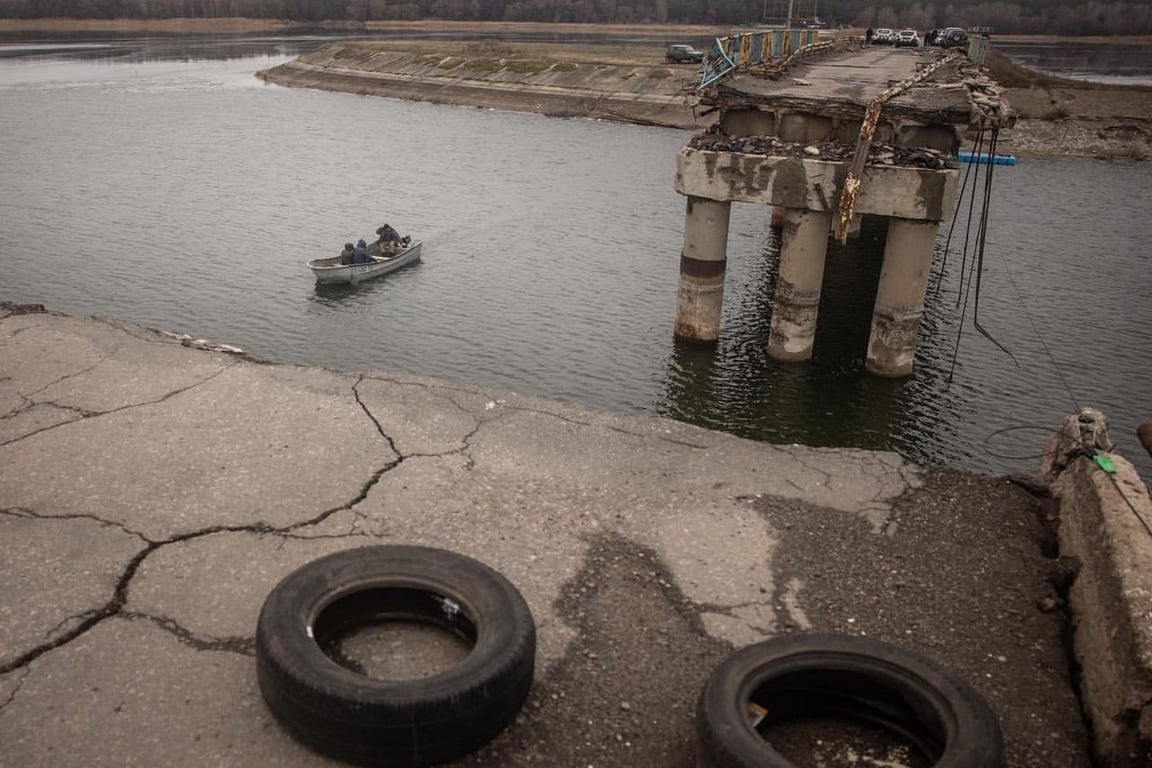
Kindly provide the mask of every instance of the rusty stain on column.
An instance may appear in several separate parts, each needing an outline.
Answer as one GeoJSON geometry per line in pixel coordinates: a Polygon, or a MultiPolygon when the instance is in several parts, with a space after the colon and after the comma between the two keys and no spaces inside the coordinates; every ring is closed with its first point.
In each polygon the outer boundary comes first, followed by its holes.
{"type": "Polygon", "coordinates": [[[866,362],[867,370],[880,376],[901,377],[911,374],[938,226],[938,222],[890,218],[881,274],[874,309],[866,362]]]}
{"type": "Polygon", "coordinates": [[[726,253],[731,203],[687,196],[683,245],[680,263],[680,273],[675,328],[675,335],[680,338],[699,341],[713,341],[718,340],[723,299],[723,291],[726,266],[726,253]]]}
{"type": "Polygon", "coordinates": [[[779,275],[775,290],[768,352],[773,358],[790,361],[808,360],[812,357],[831,217],[829,212],[787,208],[783,212],[784,218],[780,254],[779,275]]]}

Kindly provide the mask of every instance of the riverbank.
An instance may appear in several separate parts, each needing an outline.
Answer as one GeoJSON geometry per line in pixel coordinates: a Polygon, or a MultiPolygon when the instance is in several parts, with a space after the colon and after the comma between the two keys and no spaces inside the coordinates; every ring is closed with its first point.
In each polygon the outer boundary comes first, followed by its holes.
{"type": "Polygon", "coordinates": [[[704,128],[711,122],[697,111],[694,89],[699,77],[697,65],[663,65],[663,45],[639,43],[613,45],[399,40],[335,42],[278,67],[257,73],[260,78],[280,85],[316,88],[480,108],[542,113],[551,116],[617,120],[624,122],[682,128],[704,128]]]}
{"type": "Polygon", "coordinates": [[[1147,160],[1152,157],[1152,88],[1144,86],[1128,86],[1078,81],[1048,75],[1029,70],[994,52],[986,63],[989,72],[1005,90],[1005,96],[1019,117],[1015,128],[1002,134],[1001,151],[1028,155],[1075,156],[1115,159],[1147,160]]]}
{"type": "MultiPolygon", "coordinates": [[[[262,78],[282,85],[334,90],[446,104],[542,113],[553,116],[604,119],[700,130],[710,126],[711,117],[695,107],[695,87],[699,78],[697,66],[664,64],[662,42],[633,42],[628,44],[475,42],[412,40],[375,40],[332,43],[284,65],[259,73],[262,78]]],[[[1152,89],[1071,81],[1027,71],[1002,56],[993,56],[987,65],[991,73],[1005,88],[1005,98],[1019,116],[1015,128],[1001,133],[999,149],[1004,153],[1038,156],[1064,156],[1138,160],[1152,158],[1152,89]]]]}
{"type": "MultiPolygon", "coordinates": [[[[691,105],[697,70],[693,65],[664,65],[663,45],[675,41],[701,41],[732,32],[731,27],[700,25],[610,25],[427,21],[397,22],[297,22],[257,19],[0,19],[0,32],[37,33],[227,34],[294,32],[319,29],[353,35],[406,32],[477,34],[629,35],[629,44],[466,42],[458,40],[380,40],[342,43],[341,50],[316,52],[263,75],[267,80],[285,85],[343,91],[445,104],[533,112],[562,117],[582,117],[695,129],[707,127],[709,120],[691,105]]],[[[995,54],[989,61],[989,70],[1006,89],[1005,97],[1020,116],[1015,128],[1001,134],[1000,151],[1014,154],[1146,160],[1152,156],[1152,88],[1120,86],[1059,79],[1026,70],[995,54]]],[[[1107,42],[1111,44],[1147,44],[1147,37],[1074,39],[1078,42],[1107,42]]],[[[996,40],[1052,42],[1068,39],[1048,36],[1003,36],[996,40]]],[[[828,35],[859,34],[860,30],[838,30],[828,35]]]]}

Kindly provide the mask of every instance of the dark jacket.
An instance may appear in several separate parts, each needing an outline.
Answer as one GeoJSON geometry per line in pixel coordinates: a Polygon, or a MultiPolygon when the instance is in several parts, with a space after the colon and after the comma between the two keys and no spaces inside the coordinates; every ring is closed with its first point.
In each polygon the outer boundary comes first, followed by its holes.
{"type": "Polygon", "coordinates": [[[361,240],[356,246],[353,252],[352,259],[352,264],[370,263],[372,260],[368,253],[365,243],[361,240]]]}

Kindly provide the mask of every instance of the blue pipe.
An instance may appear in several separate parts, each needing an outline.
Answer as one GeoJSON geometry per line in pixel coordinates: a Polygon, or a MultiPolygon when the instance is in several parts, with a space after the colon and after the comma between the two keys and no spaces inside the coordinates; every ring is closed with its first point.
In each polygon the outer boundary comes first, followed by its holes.
{"type": "MultiPolygon", "coordinates": [[[[985,153],[976,154],[969,151],[959,151],[957,158],[959,162],[989,164],[989,155],[985,153]]],[[[993,164],[1013,166],[1017,164],[1017,158],[1013,155],[1001,155],[997,154],[990,157],[993,164]]]]}

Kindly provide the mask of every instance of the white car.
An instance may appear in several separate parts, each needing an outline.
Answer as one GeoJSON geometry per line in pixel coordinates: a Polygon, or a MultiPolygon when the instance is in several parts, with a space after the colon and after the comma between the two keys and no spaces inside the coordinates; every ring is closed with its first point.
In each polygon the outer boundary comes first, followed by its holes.
{"type": "Polygon", "coordinates": [[[872,39],[872,44],[879,45],[891,45],[894,41],[894,33],[892,29],[886,28],[879,28],[875,30],[872,39]]]}
{"type": "Polygon", "coordinates": [[[920,40],[916,31],[912,29],[904,29],[896,34],[894,42],[894,47],[920,47],[920,40]]]}

